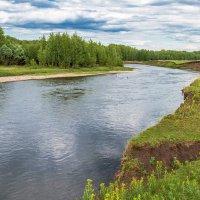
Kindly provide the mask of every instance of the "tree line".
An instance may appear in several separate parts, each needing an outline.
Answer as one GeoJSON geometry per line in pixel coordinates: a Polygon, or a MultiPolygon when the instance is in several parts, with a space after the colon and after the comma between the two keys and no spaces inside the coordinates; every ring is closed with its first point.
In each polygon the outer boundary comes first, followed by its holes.
{"type": "Polygon", "coordinates": [[[74,34],[71,36],[66,33],[61,34],[59,33],[51,33],[48,38],[44,36],[38,40],[30,41],[22,40],[18,40],[9,36],[5,36],[3,31],[4,30],[0,29],[0,64],[11,65],[9,64],[23,65],[21,64],[32,65],[49,66],[70,68],[79,67],[84,67],[107,66],[122,66],[123,63],[122,58],[120,53],[114,45],[110,45],[106,46],[91,40],[87,41],[82,38],[76,34],[74,34]]]}
{"type": "Polygon", "coordinates": [[[59,33],[51,33],[47,38],[44,36],[37,40],[28,41],[26,40],[19,40],[15,38],[9,36],[5,36],[4,32],[2,28],[0,28],[0,64],[5,65],[33,65],[61,67],[69,68],[80,67],[110,66],[122,66],[123,61],[134,61],[163,60],[200,60],[200,52],[191,52],[181,51],[163,50],[159,51],[145,50],[146,49],[139,50],[135,48],[129,46],[113,44],[106,46],[91,40],[87,41],[82,38],[76,34],[74,34],[71,36],[66,33],[61,34],[59,33]]]}
{"type": "Polygon", "coordinates": [[[139,50],[135,48],[129,46],[121,45],[116,45],[116,47],[118,47],[120,52],[121,52],[123,62],[124,61],[141,61],[160,60],[200,60],[200,51],[189,52],[185,51],[166,50],[155,51],[151,50],[144,50],[146,49],[139,50]]]}

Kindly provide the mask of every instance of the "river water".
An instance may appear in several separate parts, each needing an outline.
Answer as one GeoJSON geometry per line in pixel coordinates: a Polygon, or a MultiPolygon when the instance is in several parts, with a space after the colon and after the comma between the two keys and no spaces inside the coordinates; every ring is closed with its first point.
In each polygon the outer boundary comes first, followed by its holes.
{"type": "Polygon", "coordinates": [[[107,183],[113,179],[114,174],[119,167],[121,157],[128,140],[139,133],[141,131],[154,124],[164,116],[175,111],[183,100],[181,89],[190,84],[198,75],[196,72],[185,71],[140,65],[127,65],[136,68],[135,72],[113,75],[109,75],[68,79],[54,79],[6,83],[0,84],[0,200],[73,200],[80,197],[83,191],[87,178],[93,179],[95,186],[102,182],[107,183]]]}

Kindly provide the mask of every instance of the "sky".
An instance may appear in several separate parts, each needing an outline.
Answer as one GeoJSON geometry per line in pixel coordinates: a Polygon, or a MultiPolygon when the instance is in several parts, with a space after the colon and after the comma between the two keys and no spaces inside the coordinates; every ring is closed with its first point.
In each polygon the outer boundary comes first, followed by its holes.
{"type": "Polygon", "coordinates": [[[104,44],[108,44],[113,43],[129,45],[141,49],[151,49],[155,50],[166,49],[170,49],[192,51],[200,50],[200,0],[100,0],[29,0],[0,0],[0,26],[4,28],[5,33],[20,39],[36,39],[40,37],[44,34],[47,35],[51,32],[67,32],[70,34],[76,33],[88,40],[100,41],[104,44]]]}

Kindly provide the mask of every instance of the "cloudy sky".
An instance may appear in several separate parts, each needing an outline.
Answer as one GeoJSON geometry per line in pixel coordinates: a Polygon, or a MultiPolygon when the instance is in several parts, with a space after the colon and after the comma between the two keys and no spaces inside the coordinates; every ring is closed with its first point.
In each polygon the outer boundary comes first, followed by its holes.
{"type": "Polygon", "coordinates": [[[51,32],[67,32],[71,34],[75,32],[87,39],[92,39],[106,44],[111,43],[119,43],[134,46],[138,48],[155,49],[159,49],[196,50],[200,50],[200,0],[31,0],[0,0],[0,24],[4,29],[6,33],[21,39],[35,39],[44,34],[48,35],[51,32]]]}

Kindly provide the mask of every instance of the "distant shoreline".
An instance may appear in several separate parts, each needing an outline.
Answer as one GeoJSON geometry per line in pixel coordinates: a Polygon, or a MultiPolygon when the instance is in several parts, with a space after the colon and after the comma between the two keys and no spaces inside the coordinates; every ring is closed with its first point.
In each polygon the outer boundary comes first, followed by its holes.
{"type": "Polygon", "coordinates": [[[95,76],[99,75],[114,74],[122,73],[133,72],[131,71],[111,71],[109,72],[99,72],[92,74],[93,73],[83,74],[69,73],[63,74],[47,75],[29,75],[13,76],[0,77],[0,83],[13,82],[21,81],[36,80],[50,79],[59,78],[73,78],[80,77],[95,76]]]}
{"type": "Polygon", "coordinates": [[[125,61],[124,64],[141,64],[153,66],[163,67],[176,69],[191,70],[196,71],[200,71],[200,61],[198,60],[151,60],[147,61],[125,61]]]}

